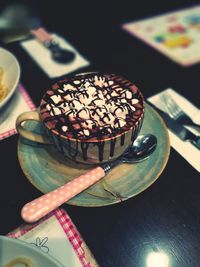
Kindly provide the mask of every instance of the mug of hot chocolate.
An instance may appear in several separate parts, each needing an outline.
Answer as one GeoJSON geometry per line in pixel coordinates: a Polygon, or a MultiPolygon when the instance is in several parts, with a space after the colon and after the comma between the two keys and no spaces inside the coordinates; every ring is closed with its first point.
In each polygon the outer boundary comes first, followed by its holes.
{"type": "Polygon", "coordinates": [[[127,149],[137,137],[142,125],[144,114],[144,101],[143,96],[139,89],[131,82],[123,77],[113,74],[104,74],[96,72],[94,73],[86,73],[70,76],[53,84],[46,92],[42,99],[38,110],[23,113],[17,118],[16,127],[21,136],[32,141],[47,144],[52,144],[65,156],[75,161],[90,164],[102,163],[114,160],[127,150],[127,149]],[[41,135],[30,131],[26,128],[24,122],[28,120],[35,120],[43,124],[45,134],[41,135]]]}

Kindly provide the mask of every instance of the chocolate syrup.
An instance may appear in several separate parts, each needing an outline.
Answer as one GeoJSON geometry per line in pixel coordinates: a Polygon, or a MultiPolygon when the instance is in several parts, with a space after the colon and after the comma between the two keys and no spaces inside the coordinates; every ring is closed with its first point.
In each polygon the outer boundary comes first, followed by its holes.
{"type": "Polygon", "coordinates": [[[81,142],[81,146],[83,158],[85,160],[87,160],[88,157],[87,152],[89,145],[89,143],[85,142],[81,142]]]}
{"type": "Polygon", "coordinates": [[[112,139],[110,141],[110,157],[113,157],[114,155],[115,146],[116,142],[116,138],[112,139]]]}
{"type": "Polygon", "coordinates": [[[105,142],[103,141],[101,141],[97,143],[98,145],[98,150],[99,154],[98,152],[99,156],[99,160],[100,162],[103,161],[104,147],[105,142]]]}
{"type": "Polygon", "coordinates": [[[123,146],[124,144],[125,138],[125,134],[124,134],[122,135],[121,136],[120,145],[123,146]]]}

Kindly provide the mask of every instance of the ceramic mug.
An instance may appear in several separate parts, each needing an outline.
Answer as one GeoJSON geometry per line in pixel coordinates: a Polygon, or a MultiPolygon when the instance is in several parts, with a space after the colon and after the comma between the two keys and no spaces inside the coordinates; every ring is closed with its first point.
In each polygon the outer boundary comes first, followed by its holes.
{"type": "Polygon", "coordinates": [[[25,112],[19,115],[16,121],[16,128],[20,136],[32,141],[44,144],[51,144],[65,156],[75,161],[90,164],[102,163],[114,160],[120,156],[132,143],[138,135],[142,125],[144,114],[144,101],[142,93],[133,83],[122,77],[114,74],[88,73],[85,73],[69,77],[54,84],[46,92],[42,98],[39,108],[35,111],[25,112]],[[44,129],[44,134],[39,134],[27,129],[25,122],[31,120],[36,121],[42,124],[44,129]]]}

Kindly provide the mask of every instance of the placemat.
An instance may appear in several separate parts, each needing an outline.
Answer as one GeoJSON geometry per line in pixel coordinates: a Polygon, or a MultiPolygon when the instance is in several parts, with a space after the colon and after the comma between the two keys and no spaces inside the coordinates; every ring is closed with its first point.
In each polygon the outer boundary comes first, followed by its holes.
{"type": "Polygon", "coordinates": [[[13,96],[9,102],[5,107],[0,110],[0,140],[7,138],[17,133],[15,126],[16,118],[22,113],[26,111],[34,110],[35,106],[33,102],[28,93],[22,84],[18,84],[18,88],[13,96]]]}
{"type": "MultiPolygon", "coordinates": [[[[164,102],[163,96],[168,97],[172,97],[172,98],[181,108],[193,121],[200,125],[200,110],[184,97],[176,92],[174,89],[170,88],[167,89],[162,91],[157,94],[152,96],[148,98],[149,101],[164,112],[168,113],[168,112],[165,101],[164,102]]],[[[169,130],[170,143],[173,148],[199,172],[200,172],[200,150],[195,147],[194,145],[189,142],[183,141],[171,131],[169,130]]],[[[195,134],[195,135],[200,136],[200,129],[199,131],[193,127],[189,126],[184,126],[187,128],[195,134]]]]}
{"type": "Polygon", "coordinates": [[[56,34],[52,34],[52,35],[62,48],[67,49],[74,52],[75,54],[75,58],[72,62],[64,64],[61,64],[56,62],[51,58],[51,54],[49,50],[42,44],[37,40],[35,38],[27,40],[21,42],[21,45],[25,50],[44,72],[51,78],[55,78],[69,73],[81,68],[86,67],[90,65],[90,62],[82,56],[78,50],[76,49],[65,39],[56,34]]]}
{"type": "Polygon", "coordinates": [[[64,266],[69,267],[99,267],[91,252],[72,221],[67,212],[60,208],[55,210],[46,216],[36,223],[32,224],[26,224],[22,225],[8,234],[9,237],[14,238],[20,239],[28,243],[32,246],[36,246],[37,248],[59,260],[64,266]]]}
{"type": "Polygon", "coordinates": [[[195,6],[176,11],[158,15],[153,17],[142,19],[138,21],[131,21],[123,24],[122,28],[132,35],[136,36],[150,46],[154,48],[174,61],[179,64],[185,66],[189,66],[196,63],[200,62],[200,5],[195,6]]]}

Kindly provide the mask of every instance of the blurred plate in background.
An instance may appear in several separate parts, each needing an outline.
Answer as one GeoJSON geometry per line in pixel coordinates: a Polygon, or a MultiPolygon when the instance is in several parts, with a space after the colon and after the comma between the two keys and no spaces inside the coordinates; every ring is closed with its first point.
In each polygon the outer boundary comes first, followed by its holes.
{"type": "Polygon", "coordinates": [[[0,108],[2,108],[8,101],[14,93],[17,88],[20,79],[20,75],[21,71],[20,70],[20,66],[18,61],[14,55],[12,53],[5,49],[0,47],[0,95],[1,96],[3,92],[2,91],[4,86],[6,91],[7,90],[5,97],[2,98],[0,97],[0,108]],[[3,69],[3,73],[2,75],[2,71],[3,69]]]}
{"type": "Polygon", "coordinates": [[[16,239],[11,238],[4,236],[0,236],[0,266],[2,267],[13,266],[42,267],[65,267],[55,259],[44,252],[38,248],[34,247],[27,243],[23,241],[16,239]]]}

